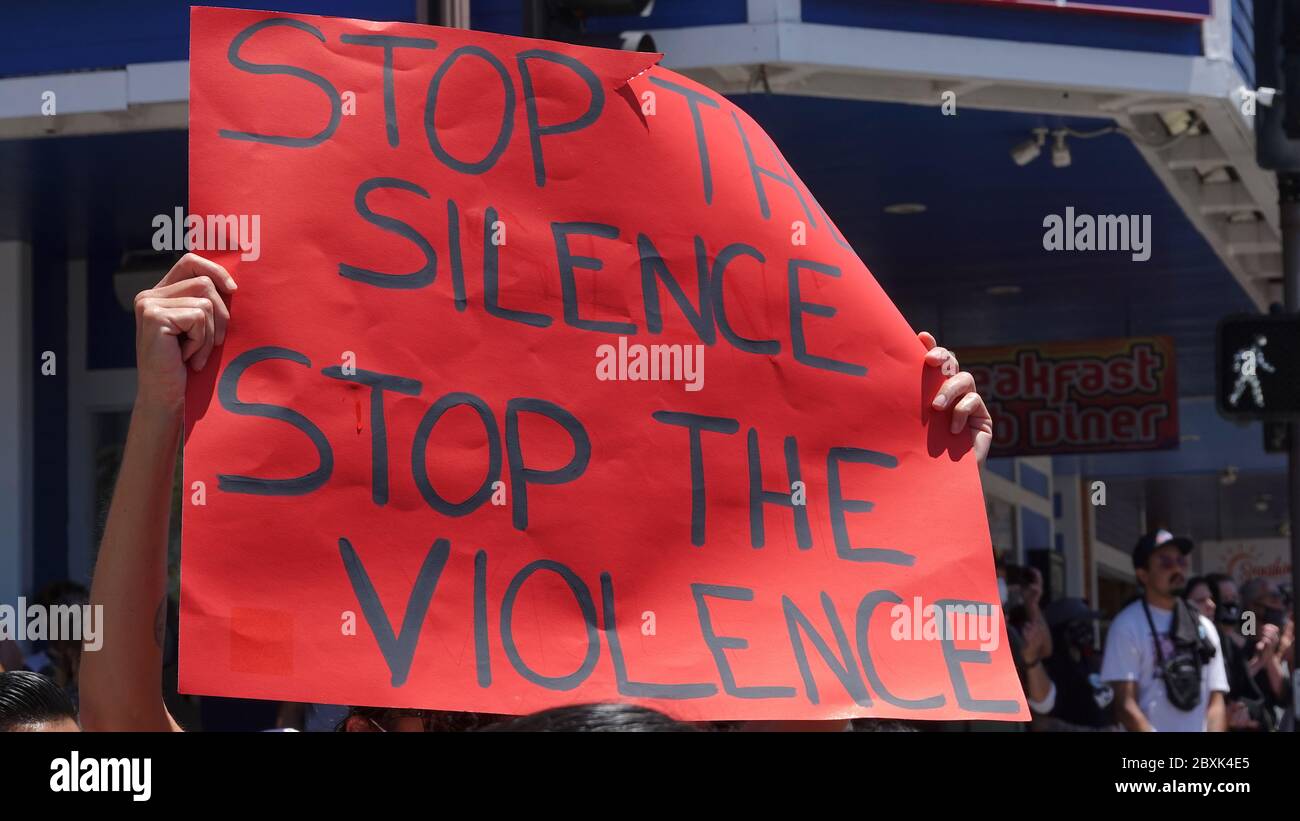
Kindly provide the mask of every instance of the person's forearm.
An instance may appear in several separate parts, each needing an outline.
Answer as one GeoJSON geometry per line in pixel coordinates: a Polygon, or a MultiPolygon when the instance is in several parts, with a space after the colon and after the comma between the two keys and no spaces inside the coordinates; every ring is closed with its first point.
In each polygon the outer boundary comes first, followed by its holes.
{"type": "Polygon", "coordinates": [[[1284,696],[1285,686],[1285,675],[1282,669],[1280,659],[1276,656],[1271,656],[1264,667],[1269,686],[1275,698],[1280,699],[1284,696]]]}
{"type": "Polygon", "coordinates": [[[1040,662],[1026,670],[1026,696],[1028,700],[1039,703],[1044,702],[1048,697],[1051,691],[1052,683],[1045,670],[1044,665],[1040,662]]]}
{"type": "Polygon", "coordinates": [[[181,409],[138,399],[131,419],[127,440],[99,553],[90,596],[92,605],[103,605],[104,639],[101,649],[85,654],[80,683],[82,725],[86,730],[166,730],[176,728],[164,705],[161,688],[162,634],[166,604],[166,562],[173,473],[181,427],[181,409]]]}
{"type": "Polygon", "coordinates": [[[1227,732],[1227,717],[1224,697],[1222,692],[1213,692],[1210,697],[1210,701],[1207,708],[1207,732],[1227,732]]]}
{"type": "Polygon", "coordinates": [[[1116,710],[1116,717],[1121,725],[1127,730],[1133,732],[1151,732],[1153,728],[1145,716],[1133,701],[1122,705],[1116,710]]]}

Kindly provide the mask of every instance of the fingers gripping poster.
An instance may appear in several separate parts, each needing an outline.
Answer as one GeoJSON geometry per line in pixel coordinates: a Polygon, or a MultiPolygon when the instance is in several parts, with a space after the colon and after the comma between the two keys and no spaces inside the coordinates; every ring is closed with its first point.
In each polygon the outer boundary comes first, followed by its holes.
{"type": "Polygon", "coordinates": [[[181,616],[181,690],[194,694],[519,714],[562,704],[619,700],[652,705],[684,720],[871,717],[1024,719],[1028,716],[1002,625],[981,490],[969,433],[951,435],[947,417],[928,406],[943,376],[923,364],[924,346],[764,131],[726,97],[657,65],[660,55],[611,51],[447,28],[196,7],[191,21],[190,220],[257,219],[258,248],[204,249],[237,279],[227,338],[187,391],[181,616]]]}

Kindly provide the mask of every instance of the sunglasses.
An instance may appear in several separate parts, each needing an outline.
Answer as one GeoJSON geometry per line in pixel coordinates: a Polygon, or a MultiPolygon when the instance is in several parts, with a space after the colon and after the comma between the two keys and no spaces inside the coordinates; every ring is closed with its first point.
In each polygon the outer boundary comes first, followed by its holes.
{"type": "Polygon", "coordinates": [[[1184,568],[1189,565],[1189,557],[1181,554],[1177,555],[1172,555],[1164,554],[1157,558],[1158,565],[1163,569],[1184,568]]]}

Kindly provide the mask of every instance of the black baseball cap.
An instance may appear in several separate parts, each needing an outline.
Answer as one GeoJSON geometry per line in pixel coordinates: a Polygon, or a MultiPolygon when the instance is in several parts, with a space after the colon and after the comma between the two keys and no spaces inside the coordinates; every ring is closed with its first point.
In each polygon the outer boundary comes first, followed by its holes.
{"type": "Polygon", "coordinates": [[[1191,554],[1194,545],[1191,540],[1186,538],[1173,536],[1168,530],[1160,529],[1144,535],[1138,542],[1133,551],[1133,564],[1135,569],[1145,568],[1151,556],[1158,548],[1168,545],[1172,545],[1178,548],[1183,555],[1191,554]]]}
{"type": "Polygon", "coordinates": [[[1072,621],[1089,621],[1101,619],[1102,613],[1089,607],[1086,601],[1081,598],[1070,597],[1054,600],[1045,607],[1043,613],[1049,627],[1054,628],[1062,624],[1072,621]]]}

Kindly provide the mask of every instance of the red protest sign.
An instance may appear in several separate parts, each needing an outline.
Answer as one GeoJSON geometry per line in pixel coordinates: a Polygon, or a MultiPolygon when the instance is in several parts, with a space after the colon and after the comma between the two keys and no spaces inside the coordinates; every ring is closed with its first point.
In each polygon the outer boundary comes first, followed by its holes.
{"type": "Polygon", "coordinates": [[[1026,718],[997,604],[988,531],[969,435],[953,436],[927,406],[942,376],[922,364],[923,346],[761,129],[724,97],[655,65],[658,57],[423,26],[202,8],[192,12],[190,216],[258,216],[260,248],[208,252],[238,279],[227,339],[188,393],[184,479],[206,489],[184,507],[180,683],[187,693],[516,713],[568,703],[627,699],[657,706],[682,719],[797,718],[886,715],[926,718],[1026,718]]]}

